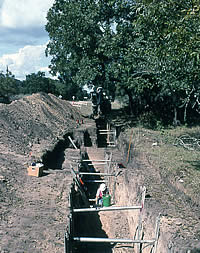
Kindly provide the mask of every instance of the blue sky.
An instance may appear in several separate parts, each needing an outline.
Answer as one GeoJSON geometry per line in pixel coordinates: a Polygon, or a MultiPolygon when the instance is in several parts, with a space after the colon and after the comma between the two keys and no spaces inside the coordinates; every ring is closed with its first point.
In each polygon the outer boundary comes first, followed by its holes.
{"type": "Polygon", "coordinates": [[[5,73],[7,66],[17,79],[23,80],[27,74],[34,73],[41,71],[45,72],[46,76],[50,76],[48,66],[51,60],[45,56],[45,49],[49,39],[48,34],[45,29],[47,11],[53,4],[54,0],[0,0],[0,70],[5,73]]]}

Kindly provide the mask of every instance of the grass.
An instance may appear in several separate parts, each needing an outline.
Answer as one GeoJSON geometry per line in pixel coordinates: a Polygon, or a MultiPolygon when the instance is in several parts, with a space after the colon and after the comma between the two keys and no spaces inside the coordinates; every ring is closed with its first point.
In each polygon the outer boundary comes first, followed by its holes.
{"type": "Polygon", "coordinates": [[[198,139],[200,134],[200,127],[194,127],[190,128],[186,127],[179,127],[171,129],[163,129],[158,131],[146,129],[141,127],[134,127],[126,130],[127,138],[127,142],[129,142],[130,136],[133,128],[133,134],[132,143],[134,150],[139,153],[143,153],[149,157],[150,162],[152,166],[158,167],[162,175],[170,176],[170,178],[175,178],[182,181],[183,186],[187,188],[187,192],[192,199],[192,196],[198,194],[200,190],[200,147],[197,145],[193,145],[193,150],[189,150],[185,148],[181,145],[174,145],[175,141],[180,139],[179,138],[184,135],[188,135],[194,137],[198,139]]]}

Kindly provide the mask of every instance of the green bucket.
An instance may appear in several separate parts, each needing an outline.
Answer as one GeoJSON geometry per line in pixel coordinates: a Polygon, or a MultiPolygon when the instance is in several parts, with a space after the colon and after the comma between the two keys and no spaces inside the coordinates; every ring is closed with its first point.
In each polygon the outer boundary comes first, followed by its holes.
{"type": "Polygon", "coordinates": [[[107,195],[103,196],[103,206],[105,207],[109,207],[111,204],[111,196],[110,195],[107,195]]]}

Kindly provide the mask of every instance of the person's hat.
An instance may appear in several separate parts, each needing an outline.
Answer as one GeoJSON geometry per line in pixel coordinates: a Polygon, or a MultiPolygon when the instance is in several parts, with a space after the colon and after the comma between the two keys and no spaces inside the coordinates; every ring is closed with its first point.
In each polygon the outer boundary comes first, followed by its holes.
{"type": "Polygon", "coordinates": [[[100,190],[103,191],[107,190],[106,189],[106,186],[103,182],[100,186],[100,190]]]}

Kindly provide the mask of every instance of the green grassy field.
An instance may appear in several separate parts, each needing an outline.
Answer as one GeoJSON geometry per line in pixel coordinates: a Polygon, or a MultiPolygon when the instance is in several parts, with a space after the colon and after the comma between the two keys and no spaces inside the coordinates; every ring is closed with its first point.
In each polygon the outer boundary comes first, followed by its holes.
{"type": "Polygon", "coordinates": [[[191,128],[185,127],[180,127],[169,129],[163,129],[159,131],[150,130],[145,128],[139,127],[130,128],[126,130],[127,142],[131,139],[132,153],[135,152],[143,153],[149,157],[149,160],[152,165],[158,167],[160,171],[160,173],[165,174],[178,179],[183,185],[183,186],[187,188],[187,192],[191,198],[199,193],[200,189],[200,126],[191,128]]]}

